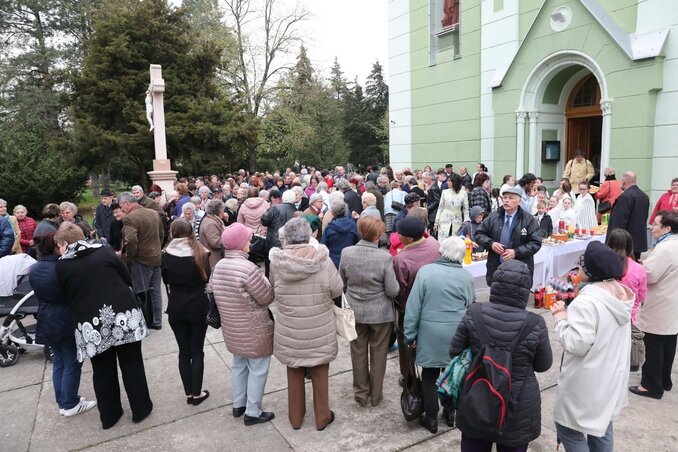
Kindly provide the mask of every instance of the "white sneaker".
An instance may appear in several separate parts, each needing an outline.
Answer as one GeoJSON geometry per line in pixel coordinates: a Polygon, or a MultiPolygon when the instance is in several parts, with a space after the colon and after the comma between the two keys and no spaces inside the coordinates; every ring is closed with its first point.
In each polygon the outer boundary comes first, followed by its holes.
{"type": "Polygon", "coordinates": [[[83,413],[93,408],[97,405],[96,401],[81,400],[76,406],[70,409],[64,410],[64,416],[67,417],[75,416],[75,415],[83,413]]]}
{"type": "MultiPolygon", "coordinates": [[[[64,415],[66,410],[62,408],[60,408],[59,411],[59,415],[63,416],[64,415]]],[[[85,401],[85,398],[81,396],[79,400],[80,402],[85,401]]]]}

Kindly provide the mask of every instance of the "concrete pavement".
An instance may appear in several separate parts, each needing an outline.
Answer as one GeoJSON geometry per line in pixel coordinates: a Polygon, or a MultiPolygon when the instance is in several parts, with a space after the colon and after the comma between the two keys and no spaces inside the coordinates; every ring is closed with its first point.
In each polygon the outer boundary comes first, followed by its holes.
{"type": "MultiPolygon", "coordinates": [[[[108,430],[101,430],[97,409],[68,419],[58,415],[51,382],[51,365],[45,362],[41,353],[25,353],[14,367],[0,369],[0,451],[60,451],[64,450],[131,451],[216,450],[315,451],[369,450],[374,451],[459,451],[460,431],[441,426],[437,435],[432,435],[414,422],[406,423],[400,413],[397,352],[390,353],[385,380],[384,400],[381,406],[361,408],[353,401],[351,364],[348,343],[340,339],[340,355],[330,366],[330,400],[337,420],[323,432],[317,432],[314,426],[309,382],[307,386],[307,417],[301,429],[294,432],[287,419],[286,368],[273,358],[264,400],[264,410],[276,412],[276,420],[267,424],[245,427],[242,418],[234,419],[231,414],[232,402],[230,375],[231,355],[226,349],[220,331],[209,328],[205,345],[205,368],[204,387],[212,392],[210,398],[197,407],[186,404],[177,366],[178,349],[171,330],[165,318],[163,330],[153,332],[143,343],[146,371],[154,407],[153,413],[140,424],[133,424],[127,402],[123,400],[125,413],[117,425],[108,430]]],[[[678,391],[672,391],[659,401],[629,394],[629,405],[615,424],[615,451],[678,451],[678,391]]],[[[552,414],[561,350],[551,331],[554,365],[548,372],[538,375],[542,393],[542,435],[530,445],[530,451],[554,451],[556,443],[552,414]]],[[[82,370],[81,395],[93,399],[91,366],[87,361],[82,370]]],[[[638,384],[641,374],[632,372],[629,384],[638,384]]],[[[551,313],[541,311],[549,326],[553,325],[551,313]]],[[[673,376],[678,382],[678,364],[674,364],[673,376]]]]}

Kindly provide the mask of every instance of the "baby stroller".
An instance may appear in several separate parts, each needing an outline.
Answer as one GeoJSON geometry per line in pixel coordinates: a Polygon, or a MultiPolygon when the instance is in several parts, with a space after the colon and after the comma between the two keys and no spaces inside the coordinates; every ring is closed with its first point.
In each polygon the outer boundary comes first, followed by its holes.
{"type": "MultiPolygon", "coordinates": [[[[42,351],[47,359],[51,361],[51,351],[48,346],[35,342],[36,323],[26,326],[21,321],[28,316],[33,316],[37,319],[38,307],[38,302],[30,285],[28,275],[24,274],[18,276],[14,276],[15,269],[18,273],[26,273],[27,266],[17,270],[17,266],[6,261],[7,257],[0,260],[0,273],[4,268],[12,272],[8,279],[17,281],[16,285],[12,291],[11,295],[7,295],[7,286],[2,287],[6,290],[0,296],[0,318],[5,317],[0,329],[0,367],[8,367],[17,363],[21,353],[28,351],[42,351]]],[[[14,258],[19,256],[10,256],[14,258]]]]}

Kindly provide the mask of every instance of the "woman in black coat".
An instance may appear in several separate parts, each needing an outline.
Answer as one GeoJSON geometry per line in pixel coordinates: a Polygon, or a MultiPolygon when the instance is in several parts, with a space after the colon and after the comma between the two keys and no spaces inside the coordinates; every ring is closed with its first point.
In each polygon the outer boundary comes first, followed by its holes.
{"type": "Polygon", "coordinates": [[[133,421],[139,423],[151,413],[153,406],[148,390],[140,341],[149,334],[141,308],[131,289],[131,279],[128,271],[111,247],[97,243],[85,241],[81,228],[70,222],[63,222],[55,236],[55,241],[62,255],[56,265],[57,282],[69,301],[74,330],[78,361],[83,362],[86,358],[90,358],[93,370],[93,384],[103,429],[108,429],[117,423],[123,413],[120,397],[118,374],[118,362],[131,408],[133,421]]]}
{"type": "Polygon", "coordinates": [[[202,389],[204,366],[204,355],[203,348],[207,325],[205,321],[208,310],[208,301],[205,289],[209,276],[210,268],[208,258],[208,253],[196,239],[191,224],[180,218],[173,221],[170,227],[171,241],[162,254],[162,278],[169,287],[168,304],[167,311],[170,325],[173,331],[179,347],[179,370],[188,404],[197,405],[209,397],[209,391],[202,389]]]}
{"type": "MultiPolygon", "coordinates": [[[[529,443],[541,435],[541,402],[539,385],[534,372],[544,372],[552,366],[552,356],[547,327],[543,318],[538,316],[532,321],[535,326],[515,347],[512,354],[511,380],[512,392],[515,402],[504,429],[501,442],[498,446],[498,451],[526,451],[529,443]]],[[[530,272],[525,263],[515,260],[509,260],[502,263],[494,274],[489,303],[481,305],[482,318],[490,337],[498,347],[507,346],[516,338],[529,316],[537,316],[524,310],[530,294],[531,280],[530,272]]],[[[457,356],[470,346],[474,357],[480,352],[482,345],[471,315],[467,312],[460,324],[452,341],[450,352],[451,358],[457,356]]],[[[492,442],[485,438],[475,438],[464,433],[471,428],[464,428],[473,422],[469,419],[459,419],[463,415],[458,411],[457,426],[462,432],[461,451],[491,451],[492,442]]]]}

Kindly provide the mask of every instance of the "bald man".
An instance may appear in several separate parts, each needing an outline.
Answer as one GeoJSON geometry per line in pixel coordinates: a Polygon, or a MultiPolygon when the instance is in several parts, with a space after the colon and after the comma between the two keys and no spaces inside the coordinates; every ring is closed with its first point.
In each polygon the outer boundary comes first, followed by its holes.
{"type": "Polygon", "coordinates": [[[648,247],[647,238],[647,230],[646,228],[650,204],[648,195],[643,192],[636,184],[636,174],[630,171],[623,174],[621,184],[623,192],[617,199],[612,209],[609,220],[608,227],[608,238],[611,231],[617,228],[624,229],[629,232],[633,239],[634,247],[634,254],[637,261],[640,257],[641,253],[647,251],[648,247]]]}

